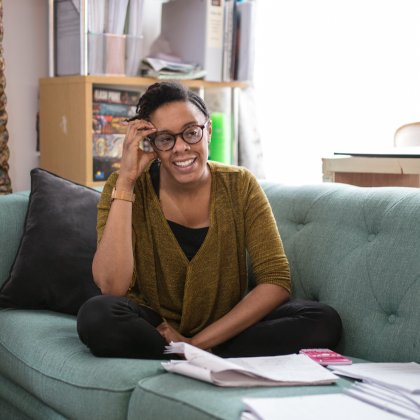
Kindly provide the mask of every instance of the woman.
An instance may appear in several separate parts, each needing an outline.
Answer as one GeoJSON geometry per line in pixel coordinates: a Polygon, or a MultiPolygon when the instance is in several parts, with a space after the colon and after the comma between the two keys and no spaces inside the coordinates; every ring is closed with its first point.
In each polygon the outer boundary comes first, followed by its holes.
{"type": "Polygon", "coordinates": [[[120,171],[111,175],[104,188],[98,207],[98,245],[93,264],[93,277],[103,294],[84,303],[78,315],[78,331],[81,339],[95,355],[140,358],[164,358],[163,349],[170,341],[183,341],[225,357],[287,354],[305,347],[333,346],[337,343],[342,325],[334,309],[317,303],[290,301],[290,277],[288,263],[270,206],[256,179],[246,169],[208,161],[208,147],[211,140],[212,126],[208,110],[200,97],[177,83],[157,83],[149,87],[138,103],[136,117],[129,122],[123,149],[120,171]],[[247,251],[252,261],[256,285],[248,292],[246,260],[247,251]],[[145,141],[150,143],[152,151],[146,152],[145,141]]]}

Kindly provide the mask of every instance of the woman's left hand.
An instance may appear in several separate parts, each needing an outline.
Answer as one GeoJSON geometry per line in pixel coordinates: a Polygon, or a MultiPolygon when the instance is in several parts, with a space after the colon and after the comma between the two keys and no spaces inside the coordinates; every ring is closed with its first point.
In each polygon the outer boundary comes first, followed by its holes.
{"type": "Polygon", "coordinates": [[[168,344],[171,342],[183,342],[190,343],[191,339],[185,337],[177,331],[169,324],[165,321],[159,325],[157,326],[157,330],[161,335],[167,342],[168,344]]]}

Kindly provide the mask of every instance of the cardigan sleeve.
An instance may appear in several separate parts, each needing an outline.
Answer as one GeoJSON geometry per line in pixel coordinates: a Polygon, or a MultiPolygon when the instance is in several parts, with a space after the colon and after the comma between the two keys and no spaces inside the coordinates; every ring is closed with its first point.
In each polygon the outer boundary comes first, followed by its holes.
{"type": "Polygon", "coordinates": [[[268,200],[264,192],[255,177],[248,170],[244,169],[241,195],[245,201],[244,202],[245,242],[252,264],[256,285],[266,283],[279,285],[285,289],[290,293],[291,289],[291,283],[289,266],[274,216],[268,200]]]}
{"type": "Polygon", "coordinates": [[[118,174],[114,172],[115,173],[111,174],[106,183],[101,194],[101,196],[97,206],[98,211],[97,216],[97,245],[102,238],[103,233],[108,217],[111,205],[111,197],[112,191],[116,184],[118,178],[118,174]]]}

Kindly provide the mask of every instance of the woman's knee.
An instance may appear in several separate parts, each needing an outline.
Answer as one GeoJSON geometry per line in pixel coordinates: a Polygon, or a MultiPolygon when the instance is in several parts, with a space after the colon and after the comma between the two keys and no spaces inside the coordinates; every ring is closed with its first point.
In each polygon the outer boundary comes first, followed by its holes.
{"type": "Polygon", "coordinates": [[[83,304],[79,310],[77,318],[77,330],[81,341],[88,345],[92,341],[92,337],[97,338],[104,335],[109,329],[112,323],[112,319],[114,315],[116,306],[117,307],[122,305],[121,298],[111,296],[100,295],[91,298],[83,304]]]}
{"type": "Polygon", "coordinates": [[[333,347],[337,345],[341,337],[342,327],[342,322],[339,314],[332,306],[318,302],[305,302],[307,309],[307,316],[311,318],[314,321],[320,342],[323,342],[326,347],[333,347]]]}
{"type": "MultiPolygon", "coordinates": [[[[342,324],[341,319],[337,311],[332,307],[326,304],[314,301],[294,299],[277,308],[273,313],[268,316],[267,319],[280,319],[293,321],[290,325],[294,325],[308,342],[305,344],[311,346],[320,347],[318,346],[332,347],[339,343],[341,336],[342,324]]],[[[290,336],[298,331],[290,331],[290,336]]],[[[290,323],[286,322],[286,326],[290,323]]]]}

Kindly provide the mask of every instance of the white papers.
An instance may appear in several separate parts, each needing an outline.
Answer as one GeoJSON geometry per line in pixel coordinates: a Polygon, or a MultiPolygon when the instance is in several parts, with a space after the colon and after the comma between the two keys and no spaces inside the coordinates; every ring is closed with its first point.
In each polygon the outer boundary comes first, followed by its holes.
{"type": "Polygon", "coordinates": [[[204,78],[206,71],[193,64],[179,62],[177,61],[170,61],[160,58],[147,57],[143,59],[143,63],[141,67],[141,74],[145,76],[153,77],[161,79],[193,79],[204,78]]]}
{"type": "Polygon", "coordinates": [[[360,400],[388,411],[410,419],[420,419],[420,365],[416,363],[361,363],[350,366],[334,366],[334,373],[362,380],[364,383],[356,383],[350,388],[344,391],[349,395],[360,400]]]}
{"type": "Polygon", "coordinates": [[[391,420],[400,419],[400,417],[364,403],[358,400],[342,394],[323,394],[298,397],[272,398],[244,398],[243,401],[247,409],[241,416],[241,420],[311,420],[315,419],[330,420],[353,420],[358,419],[381,420],[391,420]]]}
{"type": "Polygon", "coordinates": [[[332,372],[349,377],[377,383],[411,393],[416,393],[420,394],[420,365],[413,362],[411,363],[360,363],[347,366],[334,366],[332,372]]]}
{"type": "Polygon", "coordinates": [[[169,70],[176,72],[188,72],[193,70],[197,67],[192,64],[178,62],[170,61],[162,59],[150,57],[146,57],[144,60],[145,63],[149,64],[151,68],[155,71],[160,71],[164,69],[169,70]]]}
{"type": "Polygon", "coordinates": [[[408,419],[416,420],[420,419],[420,407],[416,401],[409,396],[391,389],[374,384],[356,383],[350,388],[343,391],[348,395],[358,399],[364,402],[408,419]]]}
{"type": "Polygon", "coordinates": [[[165,348],[167,353],[184,354],[186,361],[175,360],[161,364],[168,371],[191,377],[220,386],[230,387],[249,386],[278,386],[327,384],[335,382],[338,377],[304,355],[293,354],[285,356],[224,359],[185,343],[172,343],[165,348]]]}

